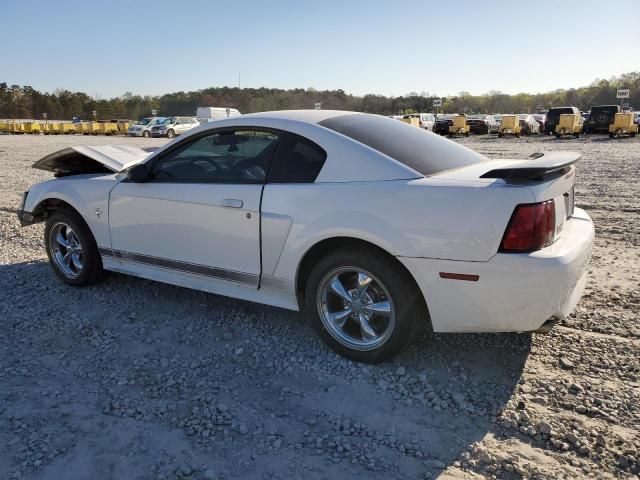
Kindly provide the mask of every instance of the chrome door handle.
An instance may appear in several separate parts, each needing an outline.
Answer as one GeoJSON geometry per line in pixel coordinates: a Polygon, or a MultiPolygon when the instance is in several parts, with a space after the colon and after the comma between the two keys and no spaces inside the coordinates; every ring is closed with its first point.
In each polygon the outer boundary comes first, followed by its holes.
{"type": "Polygon", "coordinates": [[[238,199],[223,199],[221,203],[222,207],[235,208],[242,208],[243,204],[243,201],[238,199]]]}

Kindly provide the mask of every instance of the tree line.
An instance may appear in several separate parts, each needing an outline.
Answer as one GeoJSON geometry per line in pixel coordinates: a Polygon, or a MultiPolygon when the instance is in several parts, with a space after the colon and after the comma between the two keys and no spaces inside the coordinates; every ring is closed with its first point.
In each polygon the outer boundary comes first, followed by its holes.
{"type": "MultiPolygon", "coordinates": [[[[128,92],[119,97],[108,99],[93,98],[85,93],[58,89],[52,93],[40,92],[30,86],[10,85],[3,82],[0,86],[0,118],[28,118],[41,119],[46,112],[48,119],[68,120],[74,117],[91,120],[95,111],[98,119],[137,119],[151,115],[151,110],[156,110],[158,115],[195,115],[196,107],[205,106],[238,108],[242,113],[288,109],[308,109],[320,102],[323,109],[349,110],[388,115],[432,111],[433,100],[441,97],[424,92],[395,97],[372,94],[357,96],[346,93],[342,90],[293,89],[214,87],[196,91],[170,93],[158,96],[140,96],[128,92]]],[[[640,72],[632,72],[608,79],[599,79],[584,87],[536,94],[521,93],[511,95],[494,90],[482,95],[470,95],[467,91],[445,98],[439,111],[446,113],[531,113],[554,106],[574,105],[584,111],[595,105],[620,103],[615,97],[618,88],[630,88],[632,97],[625,101],[640,108],[640,72]]]]}

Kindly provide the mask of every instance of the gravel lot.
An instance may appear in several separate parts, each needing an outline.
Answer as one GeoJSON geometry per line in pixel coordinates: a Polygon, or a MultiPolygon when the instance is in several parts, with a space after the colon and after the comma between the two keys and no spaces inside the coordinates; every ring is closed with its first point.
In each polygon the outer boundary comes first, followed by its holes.
{"type": "Polygon", "coordinates": [[[322,345],[300,314],[114,274],[100,285],[80,290],[57,281],[47,263],[42,239],[43,225],[20,228],[14,212],[25,189],[51,175],[29,168],[34,161],[46,154],[73,144],[123,143],[144,146],[161,145],[164,140],[86,137],[0,136],[0,446],[0,478],[95,479],[107,478],[260,479],[293,479],[554,478],[639,478],[640,465],[640,139],[610,140],[605,136],[557,141],[553,138],[503,139],[481,137],[459,141],[491,157],[521,157],[546,149],[582,151],[577,178],[577,204],[587,209],[596,222],[597,237],[587,292],[573,316],[548,334],[442,335],[421,339],[392,363],[375,366],[358,365],[338,357],[322,345]]]}

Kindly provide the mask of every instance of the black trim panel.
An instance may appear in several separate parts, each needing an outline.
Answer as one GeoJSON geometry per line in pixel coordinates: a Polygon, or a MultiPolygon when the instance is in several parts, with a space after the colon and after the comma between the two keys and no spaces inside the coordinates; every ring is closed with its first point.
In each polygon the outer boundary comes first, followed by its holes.
{"type": "Polygon", "coordinates": [[[258,275],[248,273],[229,270],[202,265],[145,255],[99,247],[99,251],[102,256],[111,257],[137,263],[170,269],[172,270],[215,278],[232,281],[238,283],[257,286],[258,282],[258,275]]]}

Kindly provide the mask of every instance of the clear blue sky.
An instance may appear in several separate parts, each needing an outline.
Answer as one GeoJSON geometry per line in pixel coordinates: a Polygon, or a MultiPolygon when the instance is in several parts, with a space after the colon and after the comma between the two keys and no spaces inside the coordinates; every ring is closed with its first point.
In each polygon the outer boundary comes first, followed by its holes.
{"type": "Polygon", "coordinates": [[[640,69],[640,0],[537,0],[530,2],[448,0],[364,1],[346,0],[226,1],[204,0],[105,0],[99,1],[32,0],[26,1],[3,1],[0,10],[1,51],[0,56],[0,81],[30,86],[45,91],[63,88],[108,98],[129,91],[141,94],[155,94],[237,84],[240,73],[242,86],[257,87],[341,89],[354,94],[374,93],[394,95],[425,91],[443,96],[469,90],[473,95],[497,89],[507,93],[528,92],[532,93],[586,85],[595,79],[640,69]],[[615,41],[625,37],[622,49],[615,41]]]}

